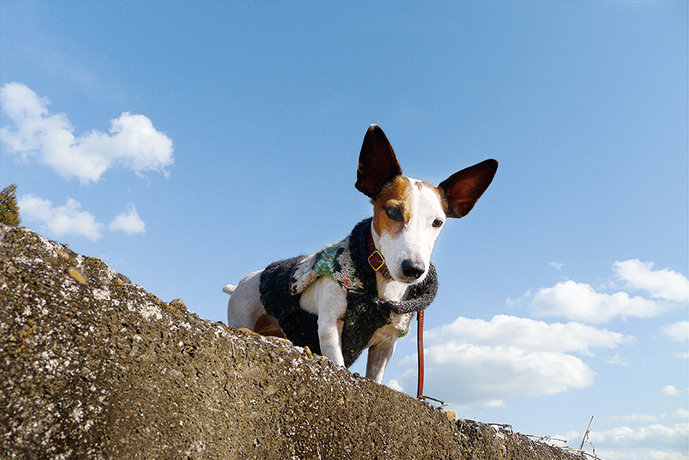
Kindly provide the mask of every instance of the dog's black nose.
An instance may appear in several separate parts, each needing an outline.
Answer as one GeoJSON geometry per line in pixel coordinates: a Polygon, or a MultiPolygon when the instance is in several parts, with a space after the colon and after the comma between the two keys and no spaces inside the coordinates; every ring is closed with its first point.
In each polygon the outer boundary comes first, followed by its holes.
{"type": "Polygon", "coordinates": [[[425,270],[425,264],[422,262],[417,262],[407,259],[403,260],[401,265],[404,276],[411,279],[418,279],[424,274],[425,270]]]}

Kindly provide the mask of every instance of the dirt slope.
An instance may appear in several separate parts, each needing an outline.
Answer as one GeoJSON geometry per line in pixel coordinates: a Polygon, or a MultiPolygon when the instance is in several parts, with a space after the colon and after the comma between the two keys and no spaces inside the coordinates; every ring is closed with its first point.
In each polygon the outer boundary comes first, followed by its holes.
{"type": "Polygon", "coordinates": [[[450,421],[443,411],[333,366],[330,361],[281,340],[254,336],[199,318],[177,300],[167,304],[96,259],[82,256],[25,228],[0,227],[0,458],[15,459],[292,459],[569,459],[584,458],[512,433],[470,421],[450,421]]]}

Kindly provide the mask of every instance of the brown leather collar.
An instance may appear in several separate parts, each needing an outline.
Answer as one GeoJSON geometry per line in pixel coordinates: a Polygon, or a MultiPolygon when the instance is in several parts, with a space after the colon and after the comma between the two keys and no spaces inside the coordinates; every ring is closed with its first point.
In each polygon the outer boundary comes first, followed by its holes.
{"type": "Polygon", "coordinates": [[[371,268],[376,272],[381,274],[385,278],[390,280],[393,279],[389,271],[384,258],[382,254],[376,248],[373,239],[371,230],[368,232],[367,242],[369,255],[367,260],[371,268]]]}

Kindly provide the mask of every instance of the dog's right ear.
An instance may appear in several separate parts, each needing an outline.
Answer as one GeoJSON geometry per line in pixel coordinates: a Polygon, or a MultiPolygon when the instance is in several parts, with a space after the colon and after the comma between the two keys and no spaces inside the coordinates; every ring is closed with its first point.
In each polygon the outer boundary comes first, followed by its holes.
{"type": "Polygon", "coordinates": [[[438,188],[443,196],[443,200],[446,206],[445,212],[448,217],[455,218],[461,218],[470,212],[480,197],[488,187],[492,181],[498,168],[498,162],[493,159],[489,159],[470,167],[464,169],[454,174],[440,184],[438,188]]]}
{"type": "Polygon", "coordinates": [[[386,184],[402,173],[402,171],[393,148],[382,130],[378,125],[372,124],[366,132],[360,154],[357,175],[356,188],[363,193],[373,199],[383,187],[386,184]]]}

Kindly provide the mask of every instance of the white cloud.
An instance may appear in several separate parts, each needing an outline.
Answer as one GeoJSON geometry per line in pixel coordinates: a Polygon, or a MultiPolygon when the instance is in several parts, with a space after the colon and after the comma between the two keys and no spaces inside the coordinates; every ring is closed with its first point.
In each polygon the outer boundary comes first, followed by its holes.
{"type": "MultiPolygon", "coordinates": [[[[631,341],[631,337],[577,323],[555,324],[510,316],[498,315],[487,321],[460,317],[452,323],[427,332],[423,338],[428,346],[425,350],[425,385],[426,393],[460,406],[473,405],[504,406],[506,400],[523,395],[550,395],[576,388],[582,388],[593,384],[594,373],[584,361],[570,352],[589,354],[592,347],[613,348],[631,341]]],[[[400,364],[408,369],[398,379],[403,382],[415,376],[416,356],[404,357],[400,364]]]]}
{"type": "Polygon", "coordinates": [[[583,388],[593,384],[593,371],[580,359],[568,354],[524,350],[517,347],[485,346],[453,343],[431,346],[426,352],[426,386],[430,394],[437,394],[455,404],[482,404],[494,407],[502,405],[505,401],[521,395],[535,396],[540,395],[552,395],[573,388],[583,388]],[[449,392],[447,396],[442,395],[449,392]]]}
{"type": "Polygon", "coordinates": [[[631,365],[620,356],[619,352],[616,352],[615,355],[610,358],[606,360],[606,363],[613,365],[626,366],[631,365]]]}
{"type": "Polygon", "coordinates": [[[540,316],[561,316],[570,319],[584,321],[590,323],[601,323],[609,321],[616,317],[626,318],[631,317],[647,318],[657,315],[666,309],[654,301],[637,296],[632,297],[625,292],[619,292],[612,294],[600,293],[588,284],[569,281],[559,282],[555,286],[541,289],[535,294],[530,306],[534,313],[540,316]]]}
{"type": "Polygon", "coordinates": [[[404,388],[397,379],[391,379],[387,384],[388,387],[395,390],[400,392],[404,392],[404,388]]]}
{"type": "Polygon", "coordinates": [[[57,236],[63,236],[69,234],[79,235],[95,241],[102,237],[103,224],[97,222],[95,216],[81,209],[81,204],[69,197],[64,205],[55,207],[51,201],[32,195],[23,195],[18,200],[22,218],[30,222],[37,222],[49,232],[57,236]]]}
{"type": "MultiPolygon", "coordinates": [[[[646,318],[655,316],[689,301],[689,282],[685,276],[668,268],[662,270],[654,269],[653,263],[645,263],[634,259],[615,263],[613,267],[616,279],[625,281],[625,288],[632,290],[644,290],[650,293],[651,298],[631,295],[623,291],[612,293],[599,292],[590,285],[569,280],[560,282],[553,286],[540,289],[533,296],[530,302],[530,308],[537,316],[559,316],[574,320],[592,323],[604,323],[616,318],[646,318]]],[[[529,292],[517,300],[507,299],[508,306],[517,305],[529,297],[529,292]]],[[[602,285],[608,287],[616,283],[606,282],[602,285]]],[[[557,268],[558,264],[550,263],[557,268]]]]}
{"type": "MultiPolygon", "coordinates": [[[[663,413],[658,415],[646,414],[635,414],[605,417],[602,421],[622,424],[619,426],[614,426],[603,429],[597,429],[595,423],[590,435],[591,442],[596,448],[597,455],[607,460],[620,459],[629,460],[688,459],[689,425],[689,411],[681,408],[670,414],[663,413]],[[659,422],[669,418],[680,421],[676,423],[671,421],[659,422]]],[[[581,439],[583,434],[579,432],[569,432],[568,439],[581,439]]]]}
{"type": "Polygon", "coordinates": [[[682,392],[673,385],[665,385],[662,389],[661,391],[663,395],[674,397],[674,396],[678,396],[682,394],[682,392]]]}
{"type": "Polygon", "coordinates": [[[681,321],[676,323],[670,324],[664,326],[660,329],[662,333],[669,337],[670,340],[681,343],[689,340],[689,321],[681,321]]]}
{"type": "MultiPolygon", "coordinates": [[[[656,422],[660,419],[664,419],[668,417],[668,415],[676,419],[684,421],[689,421],[689,410],[685,409],[678,409],[671,413],[672,414],[662,413],[657,415],[642,413],[637,413],[619,416],[616,415],[605,417],[604,421],[608,422],[629,424],[642,423],[652,423],[656,422]]],[[[679,393],[679,390],[672,386],[674,392],[679,393]]]]}
{"type": "Polygon", "coordinates": [[[549,323],[531,319],[505,315],[496,315],[489,322],[479,319],[472,319],[460,317],[451,323],[427,332],[423,337],[430,342],[444,343],[454,341],[459,335],[464,342],[479,345],[510,345],[526,350],[562,353],[567,352],[577,352],[587,355],[591,354],[589,349],[593,347],[614,348],[619,345],[632,342],[632,338],[621,334],[575,322],[563,323],[549,323]]]}
{"type": "Polygon", "coordinates": [[[521,306],[524,301],[532,296],[532,294],[531,290],[527,290],[522,296],[516,299],[507,298],[506,302],[506,306],[509,307],[517,307],[521,306]]]}
{"type": "Polygon", "coordinates": [[[597,449],[596,452],[597,456],[606,460],[689,460],[689,456],[685,452],[679,451],[660,451],[652,449],[635,447],[631,448],[616,448],[615,450],[601,449],[597,449]]]}
{"type": "Polygon", "coordinates": [[[24,84],[15,82],[4,85],[0,90],[0,104],[12,122],[14,129],[7,126],[0,128],[0,138],[8,147],[11,153],[18,154],[27,159],[36,156],[39,161],[49,166],[65,178],[78,178],[82,183],[97,182],[108,169],[117,166],[126,167],[138,174],[148,171],[157,171],[167,174],[166,168],[173,163],[173,142],[164,134],[156,130],[147,116],[124,112],[111,122],[109,134],[94,130],[78,137],[74,136],[74,129],[64,113],[51,114],[47,107],[50,101],[40,97],[24,84]]]}
{"type": "Polygon", "coordinates": [[[125,212],[116,216],[111,222],[109,226],[109,231],[119,231],[129,234],[145,233],[145,224],[138,214],[134,205],[129,205],[128,210],[125,212]]]}
{"type": "Polygon", "coordinates": [[[656,452],[663,452],[666,454],[678,453],[686,450],[689,433],[689,423],[678,423],[671,426],[667,426],[659,424],[655,424],[632,428],[628,426],[622,426],[600,431],[593,430],[590,434],[590,438],[593,445],[607,449],[611,449],[616,447],[633,448],[643,448],[652,449],[656,452]]]}
{"type": "Polygon", "coordinates": [[[561,273],[562,269],[566,264],[561,262],[556,262],[552,261],[554,262],[549,262],[549,265],[556,269],[559,273],[560,271],[561,273]]]}
{"type": "Polygon", "coordinates": [[[689,410],[683,409],[677,409],[672,415],[677,418],[689,421],[689,410]]]}
{"type": "Polygon", "coordinates": [[[642,262],[636,259],[619,262],[615,262],[613,268],[618,278],[626,282],[627,286],[631,288],[648,291],[651,295],[651,297],[676,302],[689,303],[689,281],[686,276],[667,268],[660,270],[654,268],[654,264],[650,262],[642,262]]]}
{"type": "Polygon", "coordinates": [[[610,416],[605,418],[606,421],[618,423],[636,423],[640,422],[649,423],[658,421],[658,416],[650,414],[628,414],[630,415],[618,416],[610,416]]]}
{"type": "MultiPolygon", "coordinates": [[[[78,201],[68,197],[66,203],[61,206],[56,206],[49,200],[29,194],[18,197],[18,203],[22,217],[28,222],[38,223],[40,231],[46,231],[53,235],[60,237],[67,235],[76,235],[85,237],[96,242],[102,237],[105,226],[97,221],[94,215],[82,209],[82,205],[78,201]]],[[[145,233],[145,224],[139,216],[134,205],[129,205],[128,210],[114,218],[109,225],[109,231],[121,231],[128,234],[145,233]]]]}

